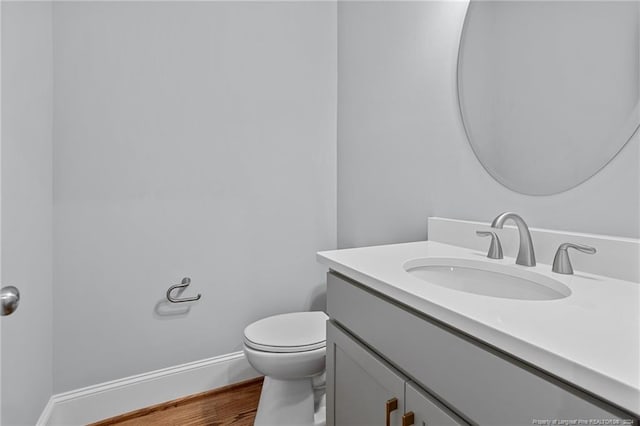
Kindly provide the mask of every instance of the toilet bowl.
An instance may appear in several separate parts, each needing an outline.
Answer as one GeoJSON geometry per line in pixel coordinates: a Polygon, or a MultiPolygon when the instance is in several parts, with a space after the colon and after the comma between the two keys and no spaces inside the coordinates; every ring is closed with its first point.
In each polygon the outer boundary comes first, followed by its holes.
{"type": "Polygon", "coordinates": [[[245,328],[243,349],[249,363],[265,377],[254,425],[259,426],[276,425],[325,426],[325,413],[324,378],[326,347],[326,322],[328,318],[324,312],[298,312],[268,317],[253,323],[245,328]]]}

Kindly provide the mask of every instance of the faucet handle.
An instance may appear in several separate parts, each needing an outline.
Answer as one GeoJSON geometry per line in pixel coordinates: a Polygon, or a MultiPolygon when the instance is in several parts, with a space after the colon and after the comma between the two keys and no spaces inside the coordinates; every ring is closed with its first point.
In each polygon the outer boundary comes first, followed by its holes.
{"type": "Polygon", "coordinates": [[[476,231],[476,235],[483,237],[491,236],[491,241],[487,257],[491,259],[503,259],[503,253],[501,244],[499,239],[496,233],[491,231],[476,231]]]}
{"type": "Polygon", "coordinates": [[[572,248],[587,254],[595,254],[597,250],[593,247],[579,244],[569,243],[564,243],[559,246],[554,258],[552,270],[554,272],[562,274],[573,274],[573,270],[568,253],[568,249],[572,248]]]}

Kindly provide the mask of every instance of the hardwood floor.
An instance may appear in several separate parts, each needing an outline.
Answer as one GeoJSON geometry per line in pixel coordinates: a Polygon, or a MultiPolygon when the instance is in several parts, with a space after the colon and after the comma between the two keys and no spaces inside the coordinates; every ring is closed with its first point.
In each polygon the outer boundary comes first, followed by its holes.
{"type": "Polygon", "coordinates": [[[262,386],[263,378],[259,378],[167,402],[121,415],[95,423],[89,426],[146,426],[157,425],[164,426],[221,426],[225,425],[244,426],[249,426],[253,425],[262,386]]]}

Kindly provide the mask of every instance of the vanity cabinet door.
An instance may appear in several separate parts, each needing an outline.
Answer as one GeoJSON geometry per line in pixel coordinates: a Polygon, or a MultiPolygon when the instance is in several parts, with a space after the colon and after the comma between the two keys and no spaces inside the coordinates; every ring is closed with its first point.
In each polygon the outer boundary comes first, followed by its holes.
{"type": "Polygon", "coordinates": [[[405,426],[415,425],[416,426],[456,426],[469,425],[465,421],[460,418],[443,405],[437,401],[412,382],[407,382],[405,390],[405,418],[413,414],[413,424],[409,421],[405,421],[405,426]]]}
{"type": "Polygon", "coordinates": [[[332,322],[327,322],[327,426],[399,426],[404,412],[404,393],[405,379],[398,372],[357,342],[332,322]]]}
{"type": "Polygon", "coordinates": [[[485,426],[524,426],[546,422],[586,424],[639,424],[620,410],[495,349],[431,319],[425,315],[408,309],[362,286],[333,273],[328,274],[327,306],[330,317],[382,357],[392,362],[454,410],[474,424],[485,426]]]}

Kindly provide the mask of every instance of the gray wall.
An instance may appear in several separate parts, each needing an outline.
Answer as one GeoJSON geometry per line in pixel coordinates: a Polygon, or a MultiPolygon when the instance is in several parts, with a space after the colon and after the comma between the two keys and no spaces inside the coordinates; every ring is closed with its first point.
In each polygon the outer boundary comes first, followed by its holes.
{"type": "Polygon", "coordinates": [[[425,239],[427,216],[440,216],[463,219],[489,221],[501,211],[512,210],[521,213],[531,226],[632,237],[640,237],[639,208],[640,177],[638,134],[606,168],[586,182],[567,192],[550,196],[526,196],[510,191],[492,179],[477,160],[468,143],[459,117],[455,87],[458,42],[466,8],[466,2],[340,2],[338,9],[338,246],[349,247],[425,239]]]}
{"type": "Polygon", "coordinates": [[[315,262],[315,251],[336,247],[336,5],[326,2],[57,2],[54,7],[54,113],[54,261],[55,298],[54,391],[58,392],[160,368],[240,350],[243,328],[252,321],[271,314],[322,307],[323,268],[315,262]],[[165,302],[165,290],[186,275],[193,281],[185,296],[202,293],[202,299],[188,310],[165,302]]]}
{"type": "Polygon", "coordinates": [[[2,234],[1,285],[14,285],[20,289],[22,299],[18,310],[10,316],[3,317],[1,322],[2,348],[2,425],[34,425],[52,392],[52,270],[51,259],[52,235],[52,51],[51,2],[2,2],[2,135],[1,160],[2,234]]]}
{"type": "Polygon", "coordinates": [[[322,307],[323,268],[315,263],[315,252],[336,246],[336,190],[339,244],[343,247],[426,239],[426,216],[434,215],[486,221],[507,208],[522,213],[532,226],[639,237],[639,144],[637,135],[607,167],[590,180],[565,193],[546,197],[521,196],[495,182],[477,161],[466,140],[458,114],[455,93],[455,59],[466,4],[455,2],[345,2],[336,4],[316,2],[253,3],[201,2],[56,2],[51,29],[51,4],[2,2],[2,34],[2,283],[20,285],[24,297],[19,312],[2,320],[2,384],[13,389],[3,394],[3,421],[8,424],[32,424],[51,391],[51,316],[55,325],[54,370],[56,392],[239,350],[243,326],[267,314],[322,307]],[[166,288],[188,274],[194,282],[185,295],[201,292],[204,298],[187,311],[164,302],[166,288]],[[51,306],[51,174],[54,178],[53,199],[55,310],[51,306]],[[336,167],[336,104],[338,108],[338,163],[336,167]],[[52,168],[51,134],[55,148],[52,168]]]}

